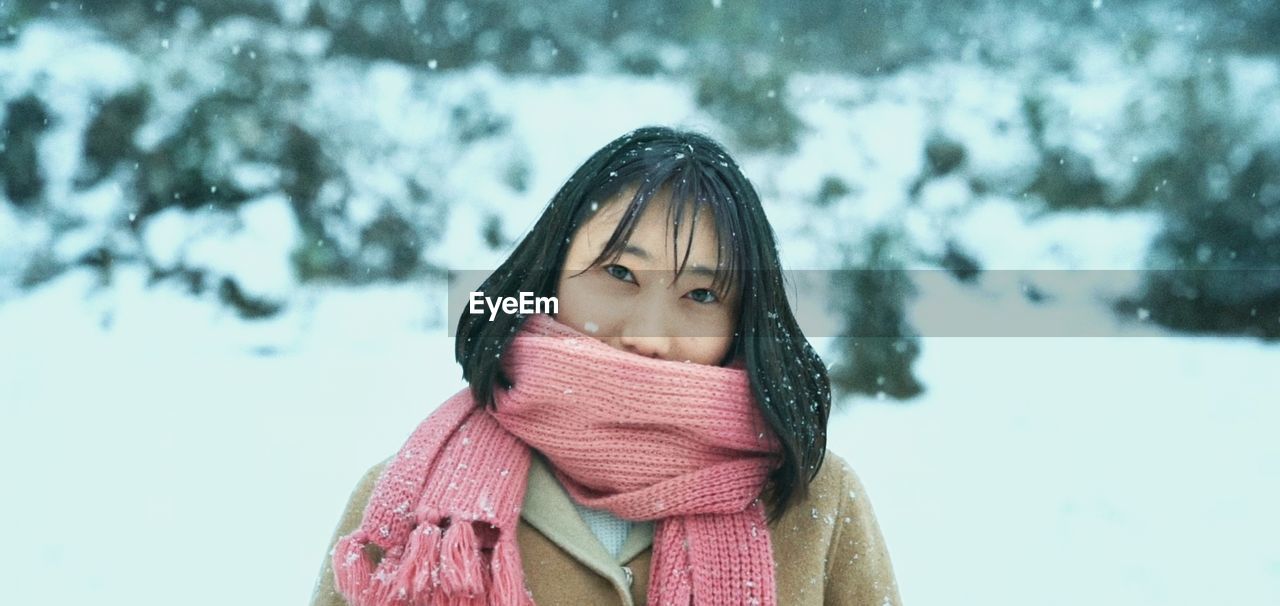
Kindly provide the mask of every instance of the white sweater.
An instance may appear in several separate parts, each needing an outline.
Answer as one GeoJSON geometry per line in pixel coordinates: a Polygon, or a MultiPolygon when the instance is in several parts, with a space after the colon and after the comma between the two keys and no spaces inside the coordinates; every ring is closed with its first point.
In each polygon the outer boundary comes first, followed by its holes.
{"type": "Polygon", "coordinates": [[[629,533],[633,523],[618,517],[607,511],[588,508],[571,499],[575,508],[591,530],[610,554],[617,557],[629,533]]]}

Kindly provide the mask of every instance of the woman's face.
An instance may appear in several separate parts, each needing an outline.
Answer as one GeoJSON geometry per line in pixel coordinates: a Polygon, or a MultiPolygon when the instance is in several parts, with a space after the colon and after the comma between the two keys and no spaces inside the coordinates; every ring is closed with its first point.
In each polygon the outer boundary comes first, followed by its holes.
{"type": "Polygon", "coordinates": [[[712,213],[704,207],[697,218],[685,269],[676,279],[673,270],[684,256],[690,228],[687,215],[677,234],[678,250],[672,251],[671,225],[668,216],[669,194],[658,192],[638,220],[630,239],[617,261],[586,269],[600,253],[619,222],[634,190],[624,191],[607,203],[574,234],[558,283],[558,320],[621,350],[653,358],[719,365],[730,349],[737,320],[738,294],[712,291],[718,245],[712,213]]]}

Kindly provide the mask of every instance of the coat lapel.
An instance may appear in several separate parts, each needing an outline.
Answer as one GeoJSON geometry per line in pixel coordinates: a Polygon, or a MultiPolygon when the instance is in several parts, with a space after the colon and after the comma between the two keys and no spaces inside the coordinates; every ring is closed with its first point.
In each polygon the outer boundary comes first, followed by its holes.
{"type": "Polygon", "coordinates": [[[653,545],[653,523],[633,524],[616,560],[595,536],[574,507],[571,498],[556,478],[541,454],[533,452],[521,517],[558,547],[593,571],[611,581],[616,587],[623,588],[628,595],[632,592],[622,566],[653,545]]]}

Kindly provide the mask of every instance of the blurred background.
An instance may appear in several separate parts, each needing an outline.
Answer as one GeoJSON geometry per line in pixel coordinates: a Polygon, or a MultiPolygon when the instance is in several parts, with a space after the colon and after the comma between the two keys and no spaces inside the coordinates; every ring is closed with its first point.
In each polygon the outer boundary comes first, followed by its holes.
{"type": "Polygon", "coordinates": [[[530,227],[554,192],[588,155],[626,130],[654,123],[694,129],[725,142],[759,190],[789,269],[826,271],[820,293],[842,329],[813,337],[838,388],[829,446],[859,472],[875,505],[907,604],[1280,604],[1280,445],[1280,343],[1280,5],[1262,0],[1005,0],[809,2],[567,0],[547,6],[501,0],[96,0],[92,2],[0,0],[0,455],[10,547],[0,558],[14,603],[301,604],[309,595],[348,492],[366,468],[393,453],[430,409],[463,386],[446,329],[448,271],[493,269],[530,227]],[[1027,332],[956,331],[961,308],[1036,325],[1027,332]],[[1057,329],[1084,317],[1090,331],[1057,329]]]}

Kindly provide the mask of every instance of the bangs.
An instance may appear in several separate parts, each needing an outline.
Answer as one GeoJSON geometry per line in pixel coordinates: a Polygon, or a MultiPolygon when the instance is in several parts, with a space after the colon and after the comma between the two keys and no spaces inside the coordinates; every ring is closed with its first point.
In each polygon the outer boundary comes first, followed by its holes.
{"type": "Polygon", "coordinates": [[[600,254],[591,262],[590,267],[616,261],[624,251],[641,216],[656,199],[660,202],[668,199],[666,223],[670,228],[672,257],[676,259],[672,274],[678,278],[686,268],[699,218],[706,209],[712,218],[716,240],[716,259],[711,290],[726,294],[736,291],[742,283],[748,242],[740,218],[742,202],[719,169],[727,169],[730,161],[720,153],[718,161],[699,161],[691,149],[686,153],[669,146],[647,146],[642,149],[633,149],[625,155],[624,160],[590,196],[592,204],[583,206],[583,212],[577,223],[581,224],[621,193],[634,189],[617,225],[600,254]],[[681,228],[686,222],[690,224],[682,245],[680,241],[681,228]]]}

